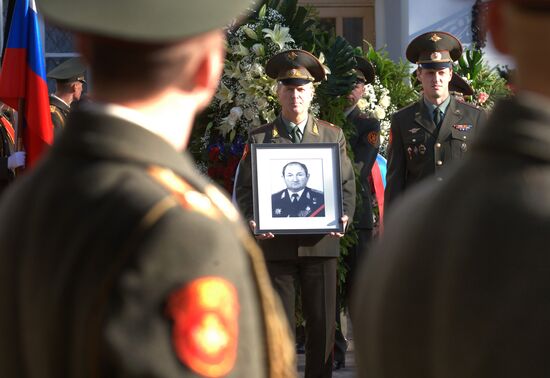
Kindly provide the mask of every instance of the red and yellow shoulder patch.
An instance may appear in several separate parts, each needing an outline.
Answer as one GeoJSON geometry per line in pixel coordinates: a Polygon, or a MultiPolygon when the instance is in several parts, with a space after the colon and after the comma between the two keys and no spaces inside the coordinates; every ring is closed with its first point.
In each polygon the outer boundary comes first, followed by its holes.
{"type": "Polygon", "coordinates": [[[172,345],[177,356],[183,364],[199,375],[212,378],[225,376],[233,369],[237,358],[237,353],[239,333],[239,325],[238,320],[240,308],[237,291],[232,283],[220,277],[202,277],[187,284],[171,293],[167,301],[166,312],[168,317],[173,321],[172,336],[172,345]]]}

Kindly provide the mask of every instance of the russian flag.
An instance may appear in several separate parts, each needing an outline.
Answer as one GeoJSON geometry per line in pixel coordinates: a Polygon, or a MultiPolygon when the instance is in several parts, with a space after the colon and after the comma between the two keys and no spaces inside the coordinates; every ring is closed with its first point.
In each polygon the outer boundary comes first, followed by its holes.
{"type": "Polygon", "coordinates": [[[377,201],[379,209],[379,219],[380,229],[382,229],[383,222],[384,208],[384,192],[386,185],[387,161],[382,155],[378,154],[375,162],[371,170],[371,175],[373,182],[375,194],[377,201]]]}
{"type": "Polygon", "coordinates": [[[16,0],[0,75],[0,100],[19,112],[19,117],[22,117],[22,124],[23,130],[18,130],[18,134],[23,136],[23,146],[27,153],[26,159],[27,167],[31,167],[53,141],[53,128],[50,114],[48,92],[45,70],[45,65],[41,42],[40,30],[37,15],[35,0],[16,0]],[[19,109],[21,100],[23,108],[19,109]]]}

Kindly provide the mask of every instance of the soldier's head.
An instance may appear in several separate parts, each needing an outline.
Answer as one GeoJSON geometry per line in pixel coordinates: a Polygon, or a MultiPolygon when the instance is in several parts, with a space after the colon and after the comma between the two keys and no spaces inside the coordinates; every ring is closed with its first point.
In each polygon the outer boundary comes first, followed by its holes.
{"type": "Polygon", "coordinates": [[[324,80],[325,76],[324,68],[317,58],[308,52],[301,50],[289,50],[277,54],[270,59],[266,65],[266,74],[277,81],[277,94],[279,102],[281,106],[283,116],[290,120],[302,119],[307,114],[314,95],[314,89],[313,82],[324,80]]]}
{"type": "Polygon", "coordinates": [[[47,74],[47,77],[55,80],[56,86],[56,90],[55,94],[70,104],[71,102],[80,100],[84,88],[85,80],[85,74],[86,68],[80,58],[71,58],[58,65],[47,74]]]}
{"type": "Polygon", "coordinates": [[[550,72],[547,66],[547,60],[539,54],[550,49],[550,8],[550,1],[546,0],[493,0],[489,5],[488,25],[494,45],[499,52],[513,56],[517,68],[513,82],[521,89],[532,91],[550,97],[550,72]]]}
{"type": "Polygon", "coordinates": [[[129,103],[137,103],[171,92],[188,96],[197,110],[207,105],[216,89],[223,65],[224,38],[221,28],[246,10],[252,0],[203,0],[199,2],[192,2],[177,0],[140,1],[130,0],[73,0],[69,2],[62,0],[36,0],[40,10],[49,21],[74,33],[76,46],[89,66],[93,80],[93,97],[101,101],[129,103]]]}
{"type": "Polygon", "coordinates": [[[292,192],[298,192],[306,187],[308,182],[309,176],[308,170],[306,165],[302,163],[294,161],[288,163],[283,167],[282,174],[284,180],[288,190],[292,192]]]}
{"type": "Polygon", "coordinates": [[[356,61],[356,66],[355,71],[357,78],[354,87],[350,93],[347,98],[349,102],[350,106],[355,106],[362,97],[364,93],[366,83],[367,84],[373,83],[375,79],[375,73],[374,68],[371,63],[367,60],[363,58],[359,57],[355,57],[356,61]]]}
{"type": "Polygon", "coordinates": [[[449,94],[449,86],[452,76],[452,62],[458,60],[462,53],[462,46],[460,42],[456,37],[449,33],[440,31],[432,31],[418,36],[411,41],[408,46],[406,52],[407,59],[411,62],[418,65],[417,73],[417,77],[421,84],[423,89],[423,94],[428,101],[439,104],[448,98],[449,94]]]}

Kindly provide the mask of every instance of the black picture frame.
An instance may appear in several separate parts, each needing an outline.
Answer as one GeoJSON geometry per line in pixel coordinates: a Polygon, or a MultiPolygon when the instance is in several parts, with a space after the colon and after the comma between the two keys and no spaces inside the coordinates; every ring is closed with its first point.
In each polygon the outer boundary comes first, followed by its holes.
{"type": "Polygon", "coordinates": [[[251,153],[253,185],[253,205],[256,227],[255,234],[271,233],[276,234],[324,234],[332,232],[344,232],[342,221],[343,207],[339,147],[337,143],[307,143],[303,144],[251,144],[251,153]],[[298,186],[303,185],[298,177],[304,178],[304,165],[307,170],[306,185],[297,196],[293,196],[298,186]],[[285,180],[282,172],[287,165],[285,180]]]}

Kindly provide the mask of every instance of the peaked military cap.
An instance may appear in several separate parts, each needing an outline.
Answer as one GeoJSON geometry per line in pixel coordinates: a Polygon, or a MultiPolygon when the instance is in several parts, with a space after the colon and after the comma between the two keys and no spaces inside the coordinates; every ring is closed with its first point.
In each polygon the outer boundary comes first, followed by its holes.
{"type": "Polygon", "coordinates": [[[53,69],[49,73],[48,71],[47,77],[59,81],[63,81],[67,82],[78,81],[85,83],[84,76],[86,70],[86,66],[82,62],[80,58],[72,58],[65,61],[53,69]]]}
{"type": "Polygon", "coordinates": [[[409,61],[423,68],[434,69],[444,68],[452,66],[452,62],[458,60],[462,54],[463,49],[461,43],[456,37],[449,33],[440,31],[431,31],[418,36],[411,41],[408,46],[406,52],[406,56],[409,61]]]}
{"type": "Polygon", "coordinates": [[[149,43],[176,41],[224,27],[237,17],[244,14],[249,6],[253,5],[253,0],[202,0],[198,1],[180,0],[65,0],[37,0],[38,9],[49,21],[66,29],[94,35],[110,37],[115,39],[149,43]]]}
{"type": "Polygon", "coordinates": [[[275,55],[266,63],[266,74],[270,77],[279,81],[286,85],[292,84],[297,85],[302,85],[311,82],[316,82],[324,80],[326,76],[325,71],[322,65],[316,57],[307,51],[294,49],[282,52],[275,55]]]}
{"type": "Polygon", "coordinates": [[[471,96],[475,93],[473,89],[466,80],[459,75],[454,72],[449,83],[449,91],[459,93],[465,96],[471,96]]]}
{"type": "Polygon", "coordinates": [[[364,81],[368,84],[374,82],[375,78],[375,73],[373,65],[367,60],[361,57],[355,57],[357,63],[356,68],[356,72],[357,78],[364,81]]]}

